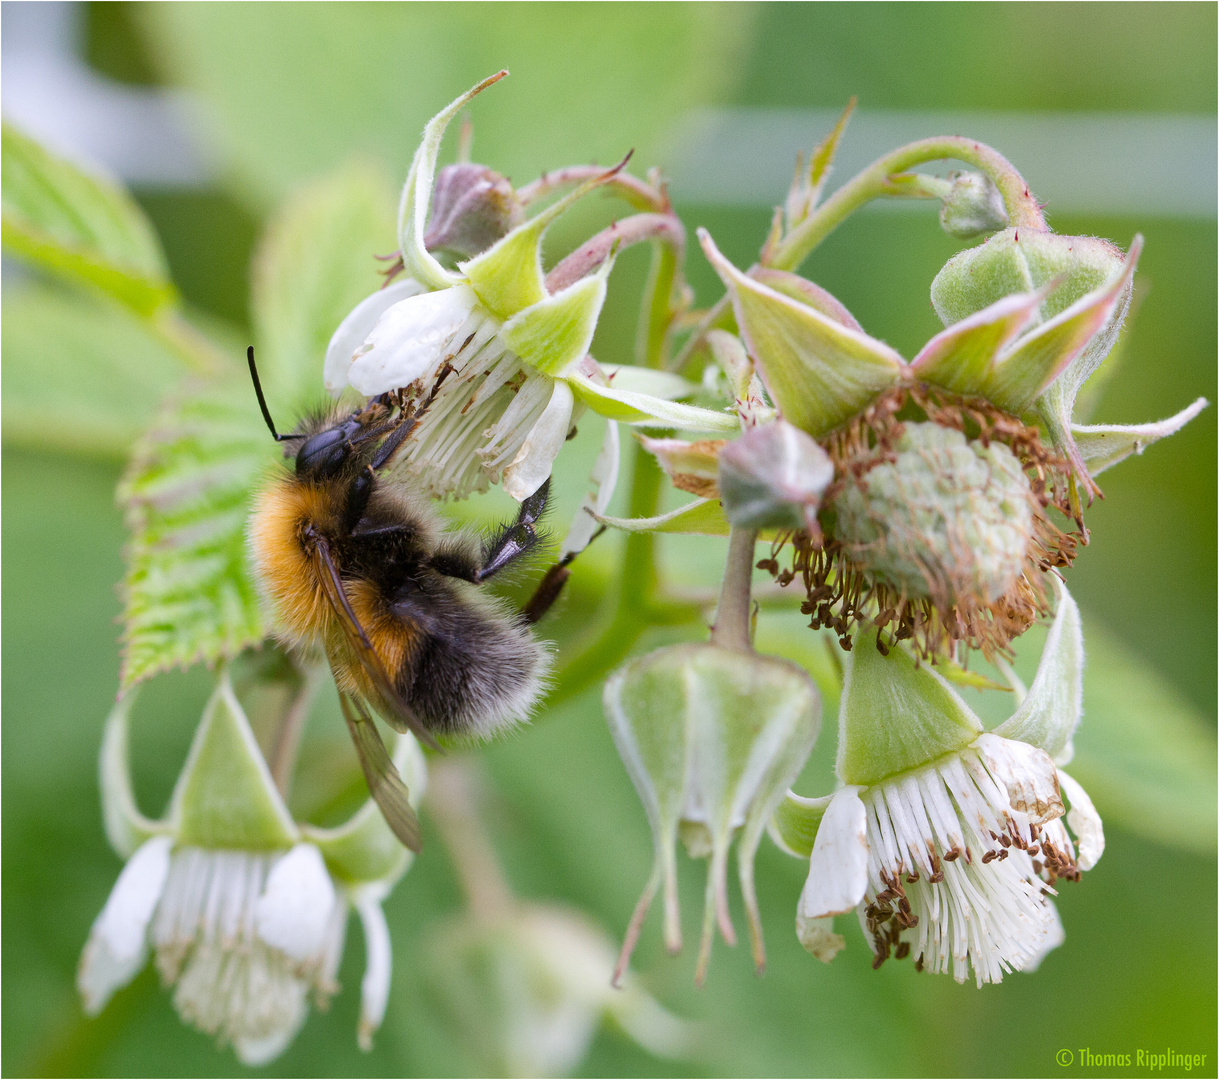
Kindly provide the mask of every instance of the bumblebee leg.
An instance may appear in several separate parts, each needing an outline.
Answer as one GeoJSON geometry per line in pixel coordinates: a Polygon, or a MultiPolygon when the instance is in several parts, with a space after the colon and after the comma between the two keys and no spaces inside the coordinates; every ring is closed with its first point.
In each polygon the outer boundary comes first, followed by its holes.
{"type": "Polygon", "coordinates": [[[437,553],[431,560],[432,567],[439,573],[477,583],[483,582],[532,549],[539,539],[535,526],[545,510],[549,493],[549,478],[537,491],[522,503],[517,518],[512,524],[501,527],[490,541],[484,545],[480,558],[456,548],[448,548],[437,553]]]}

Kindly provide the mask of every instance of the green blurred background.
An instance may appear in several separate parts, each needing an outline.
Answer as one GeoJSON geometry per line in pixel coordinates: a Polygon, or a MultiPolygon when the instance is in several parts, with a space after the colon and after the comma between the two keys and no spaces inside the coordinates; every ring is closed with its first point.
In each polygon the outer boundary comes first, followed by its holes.
{"type": "MultiPolygon", "coordinates": [[[[204,185],[136,189],[164,242],[176,280],[197,314],[240,343],[248,337],[248,260],[262,223],[280,198],[355,155],[378,162],[399,181],[424,121],[444,102],[501,65],[514,73],[476,107],[475,156],[523,183],[543,169],[637,150],[633,166],[675,168],[684,117],[697,108],[826,109],[858,94],[860,109],[1185,114],[1214,121],[1216,9],[1212,4],[343,5],[94,3],[77,6],[83,58],[109,80],[189,90],[201,113],[211,175],[204,185]]],[[[804,954],[791,931],[803,867],[765,844],[757,873],[771,968],[758,980],[745,950],[717,947],[706,988],[692,988],[693,955],[667,959],[652,916],[634,962],[650,989],[676,1012],[714,1020],[719,1036],[699,1063],[656,1062],[612,1030],[599,1034],[581,1075],[1030,1075],[1100,1071],[1055,1064],[1058,1049],[1207,1053],[1203,1075],[1215,1075],[1215,408],[1176,436],[1109,473],[1088,519],[1093,539],[1068,579],[1081,605],[1093,661],[1075,771],[1105,816],[1108,848],[1099,866],[1059,899],[1068,941],[1032,973],[980,991],[894,963],[874,973],[861,934],[851,925],[847,950],[828,968],[804,954]]],[[[112,493],[139,408],[96,392],[114,453],[81,454],[40,382],[103,347],[123,353],[129,328],[67,318],[62,295],[5,267],[4,390],[3,1072],[12,1075],[239,1075],[233,1056],[182,1025],[148,971],[94,1020],[83,1019],[72,983],[80,947],[121,866],[102,836],[94,765],[102,724],[117,685],[117,593],[124,535],[112,493]]],[[[571,699],[483,755],[496,786],[495,840],[521,895],[572,902],[620,935],[647,874],[651,851],[643,814],[609,740],[596,691],[571,699]]],[[[1055,230],[1148,241],[1139,274],[1142,305],[1093,415],[1096,422],[1141,422],[1170,415],[1201,394],[1215,401],[1216,241],[1214,216],[1054,213],[1055,230]]],[[[436,838],[387,903],[396,964],[389,1013],[371,1056],[358,1054],[354,1034],[362,953],[353,927],[339,995],[267,1072],[277,1075],[460,1075],[479,1070],[433,1005],[422,959],[430,923],[459,903],[451,868],[436,838]]],[[[926,289],[938,268],[959,246],[923,211],[866,210],[836,232],[802,269],[841,298],[868,329],[910,356],[937,327],[926,289]]],[[[199,671],[159,679],[141,706],[134,757],[145,810],[158,812],[175,778],[210,682],[199,671]]],[[[674,192],[686,226],[707,225],[730,258],[748,265],[766,231],[769,206],[685,204],[674,192]]],[[[615,276],[595,350],[606,361],[630,361],[631,313],[647,262],[631,251],[615,276]]],[[[713,585],[721,544],[674,540],[661,552],[676,581],[713,585]]],[[[812,648],[797,619],[765,613],[760,644],[800,657],[812,648]]],[[[563,514],[573,508],[596,441],[591,431],[562,460],[563,514]]],[[[800,791],[828,790],[835,702],[826,701],[826,730],[800,791]]],[[[612,542],[591,553],[578,585],[593,602],[615,554],[612,542]]],[[[610,212],[598,208],[564,221],[551,238],[557,252],[610,212]]],[[[686,928],[693,930],[703,868],[685,864],[686,928]]],[[[560,642],[577,635],[587,604],[571,602],[553,626],[560,642]]],[[[699,253],[688,272],[703,303],[719,294],[699,253]]]]}

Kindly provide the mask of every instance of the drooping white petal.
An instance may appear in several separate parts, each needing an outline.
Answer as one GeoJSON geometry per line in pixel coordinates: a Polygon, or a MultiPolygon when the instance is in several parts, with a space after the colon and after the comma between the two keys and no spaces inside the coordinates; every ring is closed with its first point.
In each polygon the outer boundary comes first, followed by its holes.
{"type": "Polygon", "coordinates": [[[163,891],[168,874],[172,839],[164,835],[146,840],[124,867],[105,905],[94,923],[79,966],[77,984],[87,1014],[94,1015],[100,1012],[115,991],[128,983],[143,966],[147,958],[148,927],[163,891]]]}
{"type": "Polygon", "coordinates": [[[833,916],[813,918],[807,917],[798,909],[796,919],[797,937],[803,947],[813,956],[824,963],[830,963],[845,945],[845,939],[833,931],[833,916]]]}
{"type": "Polygon", "coordinates": [[[860,787],[848,786],[837,792],[831,800],[819,825],[810,860],[809,873],[799,900],[798,915],[809,921],[850,911],[859,903],[866,889],[869,848],[865,807],[859,796],[860,787]]]}
{"type": "Polygon", "coordinates": [[[617,422],[609,420],[606,425],[602,446],[590,475],[591,489],[578,511],[560,550],[560,559],[584,551],[599,525],[597,515],[604,514],[615,490],[619,472],[620,448],[619,427],[617,422]]]}
{"type": "Polygon", "coordinates": [[[258,935],[265,943],[301,963],[315,960],[322,954],[325,936],[336,900],[335,890],[318,848],[311,844],[301,843],[294,847],[273,865],[267,878],[265,890],[255,906],[255,923],[258,935]]]}
{"type": "Polygon", "coordinates": [[[1036,971],[1046,956],[1065,941],[1065,931],[1059,914],[1055,905],[1047,900],[1046,907],[1049,915],[1038,950],[1025,964],[1021,970],[1027,972],[1036,971]]]}
{"type": "Polygon", "coordinates": [[[294,1039],[306,1016],[306,1010],[303,1002],[298,1012],[299,1020],[268,1035],[260,1037],[239,1037],[233,1040],[233,1048],[240,1062],[249,1068],[258,1068],[266,1065],[280,1056],[294,1039]]]}
{"type": "Polygon", "coordinates": [[[503,472],[503,489],[519,502],[534,494],[551,473],[554,461],[567,438],[570,430],[574,400],[571,389],[565,381],[559,380],[554,382],[551,399],[535,423],[513,459],[503,472]]]}
{"type": "Polygon", "coordinates": [[[1058,770],[1057,777],[1070,806],[1066,816],[1067,823],[1076,836],[1078,845],[1078,866],[1080,870],[1090,870],[1103,854],[1105,843],[1102,821],[1087,793],[1077,781],[1062,770],[1058,770]]]}
{"type": "Polygon", "coordinates": [[[404,299],[423,293],[425,288],[412,278],[404,278],[390,284],[364,299],[345,317],[333,335],[328,346],[324,363],[323,378],[325,390],[336,397],[348,383],[348,374],[355,354],[386,311],[404,299]]]}
{"type": "Polygon", "coordinates": [[[349,383],[361,393],[370,396],[403,387],[434,374],[448,355],[459,350],[466,336],[475,331],[485,318],[476,318],[477,299],[469,287],[463,285],[405,298],[384,312],[354,356],[348,374],[349,383]]]}
{"type": "Polygon", "coordinates": [[[358,1031],[358,1044],[366,1052],[371,1050],[373,1036],[383,1022],[388,1000],[392,968],[391,940],[381,904],[386,890],[373,886],[367,886],[354,893],[353,903],[360,918],[366,943],[366,968],[361,984],[361,1007],[358,1031]]]}
{"type": "Polygon", "coordinates": [[[1013,809],[1028,816],[1033,823],[1040,823],[1060,817],[1064,810],[1053,761],[1044,751],[1024,743],[987,733],[979,737],[973,745],[978,752],[992,776],[1005,785],[1008,798],[1013,809]]]}

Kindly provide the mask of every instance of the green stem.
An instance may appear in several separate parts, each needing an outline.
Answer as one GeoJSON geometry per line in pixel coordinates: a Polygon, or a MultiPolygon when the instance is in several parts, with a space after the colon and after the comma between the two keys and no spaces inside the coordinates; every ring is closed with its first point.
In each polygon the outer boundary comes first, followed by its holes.
{"type": "Polygon", "coordinates": [[[1003,199],[1013,226],[1043,230],[1047,227],[1041,210],[1020,173],[998,152],[982,143],[962,137],[938,137],[908,144],[882,157],[842,187],[763,258],[764,265],[793,272],[817,246],[854,211],[875,198],[898,194],[889,177],[925,162],[942,159],[955,159],[980,169],[994,182],[1003,199]]]}
{"type": "Polygon", "coordinates": [[[668,336],[673,316],[673,293],[684,251],[683,247],[657,240],[653,244],[653,249],[647,284],[645,288],[635,346],[636,364],[660,370],[665,367],[668,336]]]}
{"type": "Polygon", "coordinates": [[[750,630],[752,577],[757,530],[734,525],[731,529],[724,576],[714,624],[711,633],[711,643],[722,647],[745,652],[752,651],[750,630]]]}

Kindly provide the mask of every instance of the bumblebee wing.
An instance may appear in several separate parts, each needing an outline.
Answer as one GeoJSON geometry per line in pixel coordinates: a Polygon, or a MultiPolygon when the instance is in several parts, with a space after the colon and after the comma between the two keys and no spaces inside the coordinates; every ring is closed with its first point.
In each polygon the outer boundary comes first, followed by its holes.
{"type": "Polygon", "coordinates": [[[374,721],[358,700],[340,692],[339,699],[371,795],[394,834],[407,847],[417,853],[421,850],[421,837],[418,819],[408,799],[408,791],[390,757],[374,721]]]}
{"type": "Polygon", "coordinates": [[[424,744],[434,749],[441,749],[434,737],[418,718],[393,685],[383,663],[351,607],[342,584],[342,580],[326,542],[318,537],[314,548],[319,565],[317,574],[329,602],[343,630],[347,643],[356,655],[376,690],[385,719],[398,731],[410,730],[424,744]]]}

